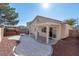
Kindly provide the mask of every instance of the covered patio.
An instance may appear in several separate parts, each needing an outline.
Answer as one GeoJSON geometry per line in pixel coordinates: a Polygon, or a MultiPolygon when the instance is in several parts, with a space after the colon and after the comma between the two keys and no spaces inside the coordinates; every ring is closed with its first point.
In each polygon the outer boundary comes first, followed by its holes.
{"type": "MultiPolygon", "coordinates": [[[[45,41],[44,43],[48,44],[52,44],[51,45],[56,43],[60,38],[61,40],[61,28],[60,24],[48,22],[44,23],[41,23],[36,25],[35,30],[35,35],[34,35],[36,40],[40,41],[42,41],[40,42],[45,41]],[[44,28],[43,32],[44,30],[45,32],[44,33],[40,31],[44,28]],[[41,39],[40,40],[40,38],[41,38],[41,39]]],[[[29,35],[30,35],[30,34],[29,33],[29,35]]]]}

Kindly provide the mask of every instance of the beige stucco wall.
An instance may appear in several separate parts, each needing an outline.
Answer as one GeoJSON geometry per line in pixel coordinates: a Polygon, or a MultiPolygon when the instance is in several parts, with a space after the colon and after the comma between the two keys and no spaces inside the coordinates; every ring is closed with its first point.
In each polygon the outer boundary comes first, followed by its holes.
{"type": "Polygon", "coordinates": [[[41,28],[40,26],[39,28],[37,24],[48,23],[53,25],[44,25],[45,28],[45,26],[49,26],[49,27],[54,25],[52,24],[57,25],[59,26],[56,26],[57,34],[57,40],[59,40],[65,38],[69,36],[69,30],[72,29],[68,24],[66,24],[54,23],[48,20],[43,19],[45,18],[39,18],[38,16],[37,20],[34,21],[29,27],[29,32],[33,34],[34,36],[35,34],[36,28],[37,26],[38,28],[39,35],[43,37],[46,37],[46,33],[43,33],[41,30],[43,26],[41,28]]]}
{"type": "Polygon", "coordinates": [[[35,20],[29,27],[29,32],[35,35],[35,31],[36,25],[37,24],[35,20]]]}
{"type": "MultiPolygon", "coordinates": [[[[65,38],[69,36],[69,30],[72,29],[69,25],[65,24],[62,25],[58,27],[58,25],[56,31],[57,29],[57,36],[58,36],[57,40],[59,40],[65,38]]],[[[38,31],[40,36],[45,37],[46,37],[46,33],[44,33],[41,31],[42,27],[39,28],[38,26],[38,31]]],[[[31,33],[35,35],[35,25],[32,25],[30,31],[31,33]]],[[[50,27],[50,26],[49,25],[49,27],[50,27]]]]}
{"type": "Polygon", "coordinates": [[[62,27],[61,31],[62,29],[61,36],[62,39],[68,37],[69,35],[69,30],[73,29],[72,28],[70,25],[67,24],[61,25],[62,27]]]}
{"type": "Polygon", "coordinates": [[[4,32],[4,28],[0,28],[0,43],[2,41],[4,32]]]}
{"type": "Polygon", "coordinates": [[[61,34],[62,30],[61,32],[61,26],[62,28],[61,23],[57,28],[57,40],[60,40],[61,38],[61,34]]]}
{"type": "MultiPolygon", "coordinates": [[[[60,24],[58,23],[51,22],[51,20],[47,20],[41,17],[39,17],[37,18],[36,19],[29,27],[29,31],[34,34],[35,33],[35,29],[37,25],[38,24],[47,23],[51,23],[57,25],[55,24],[60,24]]],[[[44,34],[46,33],[43,33],[40,35],[44,34]]],[[[39,31],[41,32],[40,29],[39,31]]],[[[45,26],[46,26],[46,25],[45,24],[45,26]]]]}
{"type": "MultiPolygon", "coordinates": [[[[60,40],[61,38],[61,26],[59,25],[55,26],[51,25],[53,26],[49,25],[48,27],[50,28],[51,27],[55,30],[56,30],[57,37],[56,40],[60,40]]],[[[41,31],[42,27],[38,29],[39,33],[40,36],[45,37],[47,36],[47,33],[44,33],[41,31]]],[[[44,25],[44,27],[45,27],[45,26],[44,25]]]]}
{"type": "Polygon", "coordinates": [[[42,28],[39,28],[38,31],[39,32],[39,36],[46,37],[46,33],[42,32],[42,28]]]}

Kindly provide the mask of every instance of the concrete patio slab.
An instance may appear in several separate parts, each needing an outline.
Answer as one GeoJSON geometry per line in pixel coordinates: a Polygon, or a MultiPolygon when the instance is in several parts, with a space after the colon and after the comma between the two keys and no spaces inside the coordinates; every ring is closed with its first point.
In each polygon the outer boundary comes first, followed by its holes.
{"type": "Polygon", "coordinates": [[[53,50],[51,46],[49,45],[43,44],[38,42],[32,38],[27,35],[23,35],[25,36],[21,36],[19,45],[17,45],[14,51],[16,55],[17,54],[19,56],[50,56],[51,55],[53,50]]]}
{"type": "Polygon", "coordinates": [[[13,36],[8,36],[7,38],[10,40],[19,40],[21,36],[19,35],[15,35],[13,36]]]}

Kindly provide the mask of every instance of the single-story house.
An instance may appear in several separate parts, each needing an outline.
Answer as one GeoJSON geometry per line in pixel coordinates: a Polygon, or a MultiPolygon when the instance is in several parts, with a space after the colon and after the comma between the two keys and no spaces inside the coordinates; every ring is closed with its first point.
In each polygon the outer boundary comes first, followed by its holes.
{"type": "Polygon", "coordinates": [[[44,39],[46,44],[47,43],[48,44],[49,43],[53,43],[54,40],[58,40],[63,39],[69,36],[69,30],[73,29],[72,28],[71,26],[66,23],[65,22],[53,19],[41,16],[36,16],[33,21],[27,23],[27,27],[29,30],[29,36],[33,36],[36,40],[42,40],[43,37],[44,39]],[[41,39],[38,38],[42,37],[41,39]]]}

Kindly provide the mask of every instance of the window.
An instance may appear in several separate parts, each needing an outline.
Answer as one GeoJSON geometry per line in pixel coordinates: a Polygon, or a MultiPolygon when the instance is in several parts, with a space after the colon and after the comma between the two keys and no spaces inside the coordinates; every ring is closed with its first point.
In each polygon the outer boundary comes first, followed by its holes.
{"type": "Polygon", "coordinates": [[[43,27],[42,30],[42,32],[46,33],[46,27],[43,27]]]}

